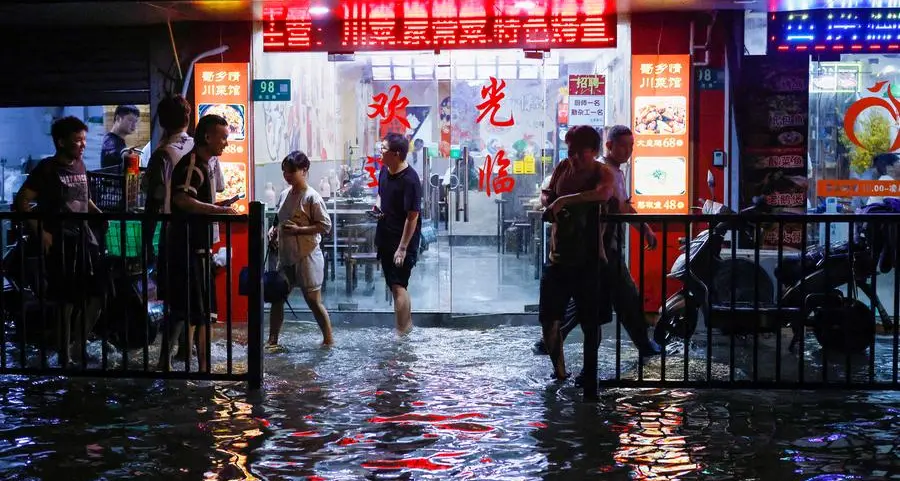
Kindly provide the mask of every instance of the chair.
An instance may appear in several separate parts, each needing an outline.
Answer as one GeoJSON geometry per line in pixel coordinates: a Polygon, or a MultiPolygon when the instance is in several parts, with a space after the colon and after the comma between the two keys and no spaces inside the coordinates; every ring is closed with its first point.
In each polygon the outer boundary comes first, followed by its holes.
{"type": "Polygon", "coordinates": [[[362,238],[365,242],[349,242],[347,248],[344,253],[345,271],[346,276],[345,281],[345,287],[347,295],[351,294],[357,285],[357,273],[359,265],[365,266],[365,280],[370,283],[374,281],[374,272],[377,267],[379,262],[374,246],[374,238],[372,226],[368,224],[347,226],[349,240],[355,241],[362,238]]]}

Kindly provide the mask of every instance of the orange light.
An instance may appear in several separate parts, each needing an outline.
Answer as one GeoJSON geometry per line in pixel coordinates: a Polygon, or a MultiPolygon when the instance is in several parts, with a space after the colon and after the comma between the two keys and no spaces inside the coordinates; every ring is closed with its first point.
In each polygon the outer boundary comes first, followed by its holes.
{"type": "Polygon", "coordinates": [[[194,2],[199,9],[211,12],[219,12],[223,13],[228,12],[234,12],[249,8],[250,1],[246,0],[202,0],[194,2]]]}
{"type": "Polygon", "coordinates": [[[900,45],[896,44],[895,44],[888,45],[887,49],[896,49],[900,48],[900,45]]]}
{"type": "Polygon", "coordinates": [[[778,50],[783,51],[785,51],[789,49],[789,47],[784,45],[780,45],[782,46],[778,46],[778,50]]]}
{"type": "Polygon", "coordinates": [[[796,50],[800,51],[804,51],[807,50],[808,47],[804,45],[800,45],[796,47],[796,50]]]}
{"type": "Polygon", "coordinates": [[[816,50],[824,50],[826,47],[823,45],[818,45],[813,48],[816,50]]]}

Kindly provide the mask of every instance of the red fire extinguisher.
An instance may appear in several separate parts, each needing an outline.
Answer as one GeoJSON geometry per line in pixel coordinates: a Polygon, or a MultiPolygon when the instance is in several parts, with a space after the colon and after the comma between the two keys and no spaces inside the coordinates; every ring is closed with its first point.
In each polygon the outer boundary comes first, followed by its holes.
{"type": "Polygon", "coordinates": [[[127,174],[139,174],[140,164],[140,150],[134,148],[130,148],[125,150],[122,155],[124,164],[124,172],[127,174]]]}

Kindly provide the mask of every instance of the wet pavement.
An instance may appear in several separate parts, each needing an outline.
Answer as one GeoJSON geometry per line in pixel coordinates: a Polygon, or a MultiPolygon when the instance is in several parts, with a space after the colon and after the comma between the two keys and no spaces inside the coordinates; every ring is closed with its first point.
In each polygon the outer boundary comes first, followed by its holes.
{"type": "MultiPolygon", "coordinates": [[[[539,331],[537,327],[500,327],[481,329],[419,328],[402,341],[384,327],[346,328],[335,331],[337,347],[322,350],[314,324],[290,323],[282,339],[289,352],[267,356],[265,392],[248,396],[240,384],[190,382],[78,380],[5,376],[0,379],[0,478],[12,480],[180,479],[417,480],[439,479],[530,480],[629,479],[786,480],[900,479],[900,393],[659,389],[603,390],[599,404],[581,403],[581,392],[571,383],[550,382],[548,360],[530,353],[539,331]]],[[[600,353],[602,377],[615,375],[615,339],[606,339],[600,353]]],[[[689,360],[689,376],[706,376],[705,346],[696,343],[689,350],[699,361],[689,360]]],[[[566,346],[572,370],[579,368],[580,336],[574,335],[566,346]]],[[[620,369],[623,376],[636,376],[637,363],[624,351],[620,369]]],[[[731,368],[715,354],[710,371],[726,377],[731,368]]],[[[641,368],[648,378],[660,376],[658,359],[641,368]]],[[[817,349],[812,339],[805,358],[815,368],[817,349]]],[[[748,376],[748,356],[740,355],[739,375],[748,376]]],[[[674,351],[666,360],[682,367],[684,356],[674,351]]],[[[225,349],[217,342],[214,353],[221,362],[225,349]]]]}

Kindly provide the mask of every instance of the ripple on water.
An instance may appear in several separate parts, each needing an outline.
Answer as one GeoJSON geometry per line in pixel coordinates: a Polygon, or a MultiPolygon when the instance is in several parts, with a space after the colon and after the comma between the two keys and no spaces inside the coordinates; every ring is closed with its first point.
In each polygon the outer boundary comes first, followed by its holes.
{"type": "MultiPolygon", "coordinates": [[[[578,388],[548,382],[548,358],[532,356],[529,348],[538,335],[537,328],[501,328],[488,330],[416,329],[408,339],[398,341],[389,329],[346,329],[336,331],[337,348],[320,350],[314,326],[290,326],[283,339],[289,352],[267,358],[266,395],[248,397],[237,384],[124,382],[4,377],[0,391],[0,465],[6,479],[244,479],[311,479],[334,480],[377,479],[639,479],[643,480],[720,479],[834,480],[888,478],[897,475],[898,396],[894,394],[834,394],[802,392],[740,392],[643,389],[604,391],[598,404],[582,404],[578,388]]],[[[580,340],[574,335],[566,350],[575,368],[580,340]]],[[[705,374],[705,365],[690,365],[689,376],[705,374]]],[[[601,365],[609,366],[609,351],[601,350],[601,365]]],[[[670,361],[681,367],[677,352],[670,361]]],[[[659,372],[651,362],[646,372],[659,372]]]]}

